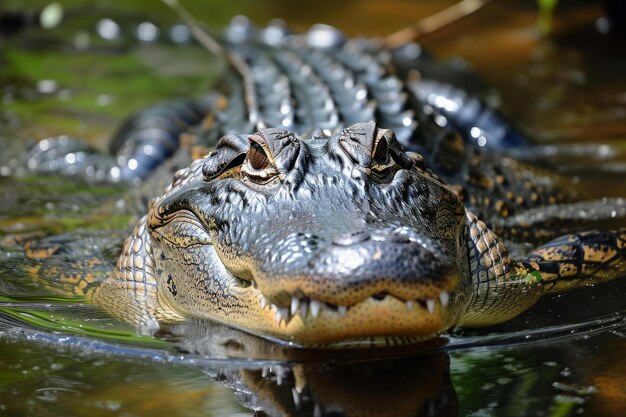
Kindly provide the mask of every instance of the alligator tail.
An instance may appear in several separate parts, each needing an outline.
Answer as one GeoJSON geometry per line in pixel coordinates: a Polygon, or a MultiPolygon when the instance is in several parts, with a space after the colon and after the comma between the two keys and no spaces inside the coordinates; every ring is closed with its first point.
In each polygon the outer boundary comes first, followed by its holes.
{"type": "Polygon", "coordinates": [[[29,151],[26,157],[26,165],[30,171],[41,173],[55,173],[67,176],[77,176],[97,183],[139,182],[149,177],[156,168],[173,155],[182,146],[181,137],[193,127],[201,124],[215,114],[211,109],[216,99],[212,96],[199,101],[181,100],[173,100],[162,102],[140,111],[126,120],[114,135],[110,147],[110,153],[103,153],[87,145],[79,139],[61,136],[44,139],[29,151]]]}

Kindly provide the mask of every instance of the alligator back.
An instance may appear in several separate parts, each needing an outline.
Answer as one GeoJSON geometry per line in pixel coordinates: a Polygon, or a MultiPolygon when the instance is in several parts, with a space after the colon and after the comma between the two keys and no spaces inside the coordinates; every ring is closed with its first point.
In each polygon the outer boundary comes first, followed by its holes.
{"type": "Polygon", "coordinates": [[[452,132],[457,132],[462,142],[473,148],[478,141],[484,149],[495,149],[523,144],[526,140],[500,116],[475,97],[448,83],[447,78],[461,84],[475,83],[473,77],[458,69],[437,64],[439,79],[427,80],[423,75],[432,76],[434,59],[413,42],[393,50],[387,48],[378,40],[361,38],[347,39],[335,28],[318,24],[302,35],[289,34],[281,24],[272,24],[258,32],[245,23],[236,20],[225,32],[223,43],[227,64],[225,72],[210,94],[197,101],[179,101],[156,105],[141,112],[130,119],[116,135],[111,149],[119,161],[140,161],[131,168],[121,167],[121,179],[146,178],[158,164],[172,155],[181,144],[180,137],[191,125],[195,144],[205,149],[211,149],[220,137],[233,133],[253,133],[264,127],[281,127],[304,137],[317,133],[333,136],[347,126],[360,122],[375,121],[378,126],[392,129],[401,144],[407,149],[428,155],[452,132]],[[451,111],[450,103],[455,104],[455,111],[451,111]]]}

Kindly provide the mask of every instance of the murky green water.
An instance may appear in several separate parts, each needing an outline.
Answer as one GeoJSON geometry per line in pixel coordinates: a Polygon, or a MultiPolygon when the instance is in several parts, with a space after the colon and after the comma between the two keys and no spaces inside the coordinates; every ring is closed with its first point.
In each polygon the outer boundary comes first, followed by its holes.
{"type": "MultiPolygon", "coordinates": [[[[150,416],[154,415],[219,416],[252,415],[251,409],[263,409],[267,415],[339,416],[339,411],[361,416],[623,416],[626,411],[626,325],[625,282],[618,282],[541,301],[537,307],[512,322],[486,332],[455,334],[421,347],[398,348],[384,352],[385,360],[371,360],[382,352],[317,352],[287,349],[221,326],[193,322],[160,331],[154,338],[107,317],[77,297],[57,295],[29,276],[28,269],[37,265],[24,259],[23,252],[11,239],[67,232],[74,238],[86,238],[107,262],[113,263],[133,216],[115,204],[125,191],[118,188],[86,185],[64,179],[32,176],[0,179],[0,400],[0,416],[150,416]]],[[[149,19],[164,30],[178,20],[160,3],[107,1],[85,8],[80,0],[63,3],[73,17],[59,28],[50,31],[30,30],[1,41],[0,84],[3,96],[0,129],[1,163],[22,152],[28,139],[39,139],[58,134],[79,136],[104,149],[112,127],[130,113],[155,101],[178,96],[198,96],[208,89],[220,65],[196,45],[182,47],[166,41],[141,44],[131,35],[137,24],[149,19]],[[119,21],[125,35],[113,42],[100,38],[94,28],[103,17],[119,21]]],[[[503,2],[424,41],[426,45],[441,57],[463,56],[483,77],[508,114],[538,142],[569,148],[575,143],[608,144],[615,158],[597,161],[587,152],[560,158],[561,171],[590,180],[592,195],[626,196],[626,100],[624,38],[596,33],[593,25],[602,12],[595,6],[571,4],[557,11],[554,37],[542,39],[536,34],[534,9],[523,2],[503,2]]],[[[278,15],[303,28],[318,21],[334,24],[352,34],[385,35],[441,8],[444,2],[289,2],[276,0],[262,7],[254,1],[232,1],[228,3],[188,2],[195,15],[212,27],[221,27],[235,14],[244,13],[263,23],[278,15]]],[[[16,1],[1,6],[23,11],[23,3],[16,1]]],[[[45,1],[31,1],[27,7],[36,8],[45,1]]]]}

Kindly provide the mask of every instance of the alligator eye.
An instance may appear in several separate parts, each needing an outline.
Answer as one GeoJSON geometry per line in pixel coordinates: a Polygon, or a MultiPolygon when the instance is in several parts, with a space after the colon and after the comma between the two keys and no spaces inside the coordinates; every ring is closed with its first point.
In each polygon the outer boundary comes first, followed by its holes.
{"type": "Polygon", "coordinates": [[[371,159],[371,168],[373,172],[379,175],[385,175],[389,173],[391,168],[395,166],[395,160],[391,157],[390,152],[390,147],[387,138],[381,137],[378,141],[372,154],[371,159]]]}
{"type": "Polygon", "coordinates": [[[262,147],[257,142],[253,142],[250,147],[247,153],[247,159],[251,167],[255,170],[259,171],[263,170],[271,165],[270,161],[262,147]]]}
{"type": "Polygon", "coordinates": [[[252,140],[250,140],[249,148],[246,154],[246,161],[240,170],[246,177],[254,182],[263,184],[271,180],[279,174],[262,145],[252,140]]]}
{"type": "Polygon", "coordinates": [[[388,164],[389,153],[388,152],[388,143],[383,137],[378,143],[376,147],[372,158],[375,163],[382,165],[388,164]]]}

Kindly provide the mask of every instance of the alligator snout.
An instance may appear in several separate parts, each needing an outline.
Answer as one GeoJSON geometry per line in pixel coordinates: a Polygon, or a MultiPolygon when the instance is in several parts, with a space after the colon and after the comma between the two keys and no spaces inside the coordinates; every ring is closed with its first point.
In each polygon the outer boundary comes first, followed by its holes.
{"type": "Polygon", "coordinates": [[[318,300],[333,306],[352,306],[371,297],[382,301],[387,295],[409,303],[425,303],[454,288],[457,274],[453,263],[433,240],[409,228],[403,228],[391,230],[358,231],[323,237],[302,233],[294,233],[272,243],[272,255],[259,261],[259,265],[253,273],[255,283],[270,303],[278,305],[289,305],[294,298],[301,300],[318,300]]]}

